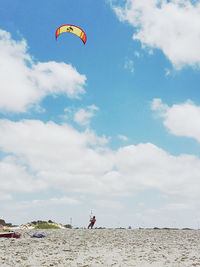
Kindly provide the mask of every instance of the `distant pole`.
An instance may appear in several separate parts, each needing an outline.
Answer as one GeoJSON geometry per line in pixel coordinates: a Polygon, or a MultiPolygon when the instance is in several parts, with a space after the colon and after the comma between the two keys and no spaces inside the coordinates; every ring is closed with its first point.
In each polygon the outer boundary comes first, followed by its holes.
{"type": "Polygon", "coordinates": [[[91,209],[90,219],[91,219],[93,214],[91,209]]]}
{"type": "Polygon", "coordinates": [[[72,217],[70,217],[70,224],[72,228],[72,217]]]}

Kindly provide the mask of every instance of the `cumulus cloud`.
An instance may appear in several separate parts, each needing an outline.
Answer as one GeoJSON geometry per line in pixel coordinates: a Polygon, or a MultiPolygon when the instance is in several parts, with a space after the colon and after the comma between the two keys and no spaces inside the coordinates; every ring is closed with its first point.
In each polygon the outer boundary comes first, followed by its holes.
{"type": "Polygon", "coordinates": [[[152,109],[158,112],[159,115],[164,118],[164,125],[169,129],[170,133],[175,135],[178,136],[183,136],[196,139],[199,143],[200,141],[200,106],[195,105],[192,101],[188,101],[184,103],[180,104],[175,104],[170,107],[165,104],[163,104],[161,99],[154,99],[152,102],[152,109]]]}
{"type": "Polygon", "coordinates": [[[0,146],[1,150],[9,155],[0,162],[0,172],[1,192],[5,194],[12,194],[12,192],[33,192],[39,189],[44,191],[52,188],[70,193],[76,193],[115,196],[130,196],[142,191],[152,189],[156,189],[167,194],[199,198],[200,178],[199,174],[200,164],[200,160],[197,156],[187,155],[174,156],[152,144],[148,143],[121,147],[118,151],[108,149],[102,139],[90,131],[80,132],[67,124],[59,125],[53,122],[46,122],[27,120],[16,122],[5,120],[0,120],[0,146]],[[12,187],[14,180],[16,186],[12,187]]]}
{"type": "Polygon", "coordinates": [[[199,182],[199,177],[200,159],[191,155],[172,156],[165,151],[150,143],[140,144],[136,146],[129,146],[121,148],[120,149],[117,154],[117,163],[118,173],[123,177],[125,189],[127,192],[148,189],[157,189],[168,194],[193,196],[197,196],[199,191],[196,187],[199,182]]]}
{"type": "MultiPolygon", "coordinates": [[[[128,21],[136,30],[133,36],[133,40],[139,40],[143,47],[155,48],[159,49],[163,52],[176,68],[180,68],[186,65],[194,66],[196,65],[200,66],[200,37],[199,33],[200,23],[200,3],[188,0],[173,0],[169,1],[163,0],[126,0],[125,6],[116,5],[112,7],[121,21],[128,21]]],[[[115,0],[111,1],[114,5],[115,0]]]]}
{"type": "Polygon", "coordinates": [[[123,141],[128,141],[128,138],[126,136],[122,135],[118,135],[118,138],[123,141]]]}
{"type": "Polygon", "coordinates": [[[34,174],[28,173],[27,168],[25,165],[21,164],[17,158],[13,156],[6,156],[0,163],[0,181],[1,185],[0,190],[1,198],[6,199],[8,200],[12,198],[11,195],[13,193],[26,193],[34,191],[39,191],[43,190],[47,188],[45,184],[40,180],[36,179],[38,178],[32,175],[34,174]]]}
{"type": "Polygon", "coordinates": [[[85,109],[82,108],[77,111],[74,115],[74,121],[79,124],[83,126],[88,126],[90,123],[91,118],[95,116],[95,111],[99,110],[98,109],[98,107],[94,105],[90,105],[92,106],[89,106],[85,109]]]}
{"type": "Polygon", "coordinates": [[[47,62],[37,62],[35,63],[31,56],[27,51],[27,44],[25,40],[16,41],[12,39],[10,33],[0,30],[0,57],[1,61],[0,68],[0,79],[1,83],[0,98],[0,110],[3,110],[15,112],[25,112],[30,105],[36,104],[47,95],[51,94],[55,95],[60,94],[64,94],[68,97],[72,98],[76,98],[85,92],[83,88],[85,84],[86,78],[84,75],[80,75],[75,68],[70,65],[63,63],[58,63],[53,61],[47,62]]]}
{"type": "MultiPolygon", "coordinates": [[[[92,192],[92,190],[96,191],[95,187],[98,183],[103,191],[103,185],[98,181],[97,177],[111,168],[112,168],[112,153],[108,153],[108,149],[104,148],[106,141],[105,137],[98,137],[93,132],[88,130],[82,133],[77,131],[68,124],[58,125],[52,122],[44,123],[40,121],[33,121],[27,120],[18,122],[14,122],[7,120],[0,120],[0,135],[2,139],[0,146],[3,152],[17,156],[18,161],[15,166],[19,166],[23,171],[27,165],[27,174],[32,175],[34,172],[35,182],[36,184],[38,178],[40,182],[48,187],[51,186],[70,192],[92,192]]],[[[8,180],[17,179],[23,183],[23,176],[19,173],[15,173],[15,177],[13,174],[1,176],[2,183],[7,183],[8,180]]],[[[24,187],[30,188],[34,191],[35,186],[30,186],[25,183],[24,187]]]]}

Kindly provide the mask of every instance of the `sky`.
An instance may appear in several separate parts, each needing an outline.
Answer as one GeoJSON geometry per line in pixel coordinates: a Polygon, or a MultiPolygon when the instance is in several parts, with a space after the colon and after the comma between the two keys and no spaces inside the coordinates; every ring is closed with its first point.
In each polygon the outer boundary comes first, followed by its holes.
{"type": "Polygon", "coordinates": [[[185,227],[200,228],[200,222],[200,64],[200,0],[195,0],[39,0],[0,0],[0,185],[0,202],[1,218],[14,224],[22,224],[36,220],[52,220],[64,224],[72,223],[73,227],[87,227],[91,215],[97,216],[96,227],[185,227]],[[70,33],[63,33],[55,39],[56,28],[65,24],[76,25],[84,30],[88,37],[85,46],[80,38],[70,33]]]}

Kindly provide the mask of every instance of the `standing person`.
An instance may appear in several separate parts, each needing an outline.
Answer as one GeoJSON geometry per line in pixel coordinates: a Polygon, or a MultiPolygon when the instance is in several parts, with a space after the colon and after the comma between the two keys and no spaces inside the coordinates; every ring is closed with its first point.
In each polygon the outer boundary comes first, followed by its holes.
{"type": "Polygon", "coordinates": [[[96,219],[94,215],[93,218],[90,219],[90,224],[88,225],[88,229],[91,228],[92,229],[96,221],[96,219]]]}

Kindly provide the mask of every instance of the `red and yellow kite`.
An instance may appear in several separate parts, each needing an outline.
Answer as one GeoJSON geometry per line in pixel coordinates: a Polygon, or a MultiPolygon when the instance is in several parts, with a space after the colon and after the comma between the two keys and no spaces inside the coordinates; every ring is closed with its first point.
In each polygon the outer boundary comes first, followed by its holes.
{"type": "Polygon", "coordinates": [[[74,25],[73,25],[65,24],[67,25],[63,25],[59,27],[56,31],[56,35],[55,36],[57,41],[57,37],[62,33],[67,32],[72,33],[76,35],[82,40],[84,44],[86,43],[87,39],[85,32],[80,28],[74,25]]]}

